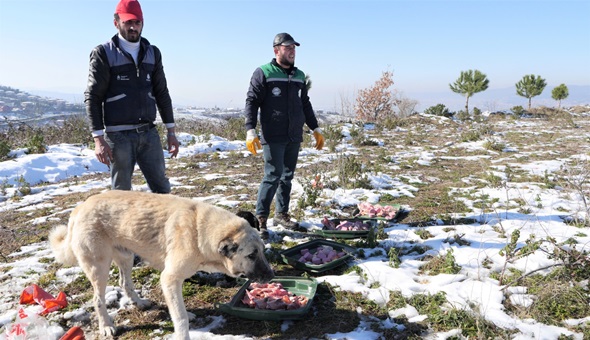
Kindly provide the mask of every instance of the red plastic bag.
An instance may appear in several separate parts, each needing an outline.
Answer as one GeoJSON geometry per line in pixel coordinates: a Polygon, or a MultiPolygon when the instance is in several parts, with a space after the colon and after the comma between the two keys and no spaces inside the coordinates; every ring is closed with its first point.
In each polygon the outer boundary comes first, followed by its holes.
{"type": "Polygon", "coordinates": [[[35,284],[31,284],[33,285],[26,287],[21,294],[20,300],[20,304],[29,304],[36,303],[46,308],[39,314],[43,315],[58,310],[67,306],[67,301],[65,293],[61,292],[60,291],[56,299],[50,294],[46,292],[41,288],[35,284]]]}
{"type": "Polygon", "coordinates": [[[81,328],[76,326],[74,327],[73,327],[60,338],[60,340],[85,340],[85,337],[83,332],[81,328]]]}

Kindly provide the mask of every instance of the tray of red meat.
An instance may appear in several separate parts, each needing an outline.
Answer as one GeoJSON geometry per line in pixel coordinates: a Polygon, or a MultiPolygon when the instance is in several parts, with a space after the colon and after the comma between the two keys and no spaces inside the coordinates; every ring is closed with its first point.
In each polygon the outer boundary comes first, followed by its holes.
{"type": "Polygon", "coordinates": [[[284,262],[298,269],[313,273],[321,273],[328,270],[333,269],[345,263],[348,259],[352,258],[352,254],[356,249],[347,245],[327,240],[319,239],[315,239],[280,252],[284,262]]]}
{"type": "Polygon", "coordinates": [[[358,238],[365,238],[368,236],[370,229],[374,227],[375,221],[356,218],[350,219],[329,219],[326,216],[322,221],[323,228],[320,230],[316,230],[313,232],[325,237],[345,239],[358,238]]]}
{"type": "Polygon", "coordinates": [[[260,283],[249,280],[243,285],[229,303],[221,304],[216,304],[217,309],[228,314],[251,320],[295,320],[303,318],[310,308],[317,289],[317,281],[312,278],[284,276],[280,277],[276,277],[268,283],[260,283]]]}
{"type": "Polygon", "coordinates": [[[378,220],[391,221],[395,220],[402,210],[401,205],[397,204],[392,204],[386,205],[376,204],[374,205],[370,203],[366,202],[360,202],[357,206],[355,217],[359,219],[365,219],[378,220]]]}

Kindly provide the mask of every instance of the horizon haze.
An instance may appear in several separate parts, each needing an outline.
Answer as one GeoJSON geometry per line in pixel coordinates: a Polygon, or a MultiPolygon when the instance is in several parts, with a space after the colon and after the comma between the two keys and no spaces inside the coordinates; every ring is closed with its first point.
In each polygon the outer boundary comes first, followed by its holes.
{"type": "MultiPolygon", "coordinates": [[[[186,1],[140,0],[145,20],[143,36],[161,49],[170,92],[175,106],[228,107],[243,109],[250,78],[255,68],[273,59],[272,40],[278,32],[288,32],[302,45],[297,48],[296,65],[309,75],[313,83],[310,95],[314,109],[341,111],[342,101],[354,102],[357,91],[372,86],[385,71],[393,71],[393,90],[420,102],[419,111],[441,101],[452,110],[463,109],[463,97],[448,88],[459,76],[461,71],[475,69],[485,73],[490,81],[489,89],[472,97],[469,102],[479,107],[497,101],[500,110],[504,104],[525,106],[527,100],[516,95],[514,85],[526,74],[536,74],[547,80],[544,96],[561,83],[569,87],[571,97],[561,102],[564,106],[576,104],[572,88],[590,86],[590,31],[587,25],[590,0],[480,0],[391,0],[347,0],[283,1],[279,9],[273,1],[206,0],[186,1]],[[489,93],[511,88],[510,98],[484,99],[489,93]]],[[[88,74],[89,53],[94,47],[105,42],[116,33],[112,18],[118,0],[0,0],[0,75],[0,84],[29,92],[46,91],[78,95],[82,102],[88,74]]],[[[582,90],[582,101],[590,102],[590,90],[582,90]]],[[[540,98],[534,97],[532,105],[541,105],[540,98]]]]}

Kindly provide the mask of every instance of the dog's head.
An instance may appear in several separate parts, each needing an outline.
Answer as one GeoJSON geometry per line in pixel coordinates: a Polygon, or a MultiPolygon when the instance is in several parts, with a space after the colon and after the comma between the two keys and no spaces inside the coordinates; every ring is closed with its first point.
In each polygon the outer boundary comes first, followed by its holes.
{"type": "Polygon", "coordinates": [[[239,211],[235,214],[238,216],[245,219],[249,223],[252,228],[254,228],[259,231],[260,227],[258,219],[256,218],[254,214],[248,211],[239,211]]]}
{"type": "Polygon", "coordinates": [[[224,261],[224,265],[227,270],[227,274],[234,277],[246,277],[254,281],[261,282],[267,282],[274,277],[274,273],[267,260],[264,253],[264,244],[256,230],[244,222],[241,227],[232,231],[218,244],[218,253],[223,256],[224,261]]]}

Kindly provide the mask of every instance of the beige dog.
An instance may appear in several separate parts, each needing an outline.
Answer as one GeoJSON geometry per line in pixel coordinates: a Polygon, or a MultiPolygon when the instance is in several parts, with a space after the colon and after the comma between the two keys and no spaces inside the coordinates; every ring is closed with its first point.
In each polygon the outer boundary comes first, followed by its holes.
{"type": "Polygon", "coordinates": [[[222,208],[187,198],[141,192],[114,190],[92,196],[73,210],[67,226],[59,226],[50,233],[50,242],[57,261],[66,265],[80,265],[94,288],[93,299],[101,335],[112,336],[117,332],[113,323],[107,312],[105,301],[105,291],[112,261],[120,268],[119,282],[125,294],[140,308],[149,307],[149,301],[140,299],[134,290],[131,274],[135,253],[161,272],[160,281],[164,296],[174,325],[174,339],[189,339],[189,322],[182,294],[182,285],[184,280],[199,271],[224,273],[233,277],[246,277],[256,281],[266,282],[273,278],[274,274],[264,255],[264,245],[257,232],[246,220],[222,208]]]}

